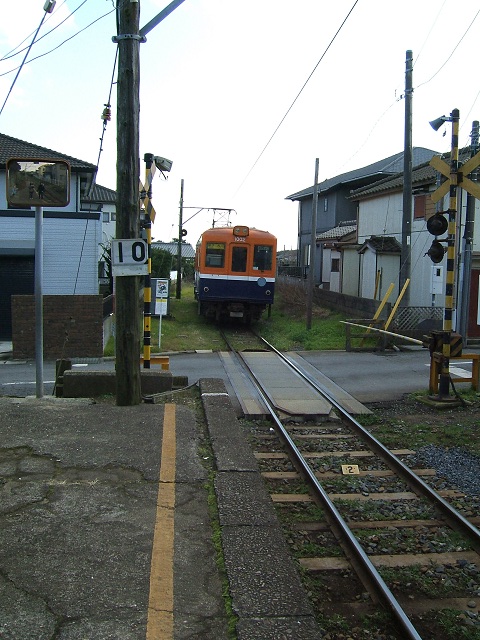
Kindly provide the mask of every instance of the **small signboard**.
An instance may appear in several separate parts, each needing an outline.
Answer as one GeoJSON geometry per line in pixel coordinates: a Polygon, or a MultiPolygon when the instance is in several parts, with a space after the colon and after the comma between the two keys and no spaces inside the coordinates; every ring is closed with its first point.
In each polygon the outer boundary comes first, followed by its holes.
{"type": "Polygon", "coordinates": [[[169,282],[169,279],[156,279],[155,283],[154,296],[154,310],[153,315],[158,316],[164,316],[168,315],[169,282]]]}
{"type": "Polygon", "coordinates": [[[360,473],[358,465],[353,465],[349,464],[351,465],[341,465],[343,475],[356,475],[360,473]]]}
{"type": "Polygon", "coordinates": [[[111,256],[112,258],[112,272],[113,276],[133,276],[148,275],[148,246],[146,240],[140,238],[138,239],[122,239],[112,240],[111,256]]]}

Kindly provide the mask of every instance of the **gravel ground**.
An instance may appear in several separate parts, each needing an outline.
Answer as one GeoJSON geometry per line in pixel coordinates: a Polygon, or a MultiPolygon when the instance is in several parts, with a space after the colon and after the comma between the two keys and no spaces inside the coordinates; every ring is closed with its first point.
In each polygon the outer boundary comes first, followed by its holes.
{"type": "Polygon", "coordinates": [[[454,486],[459,490],[469,495],[476,496],[480,496],[480,458],[461,448],[445,448],[432,445],[428,445],[418,450],[414,460],[414,464],[419,463],[437,470],[437,474],[442,476],[449,484],[454,486]]]}

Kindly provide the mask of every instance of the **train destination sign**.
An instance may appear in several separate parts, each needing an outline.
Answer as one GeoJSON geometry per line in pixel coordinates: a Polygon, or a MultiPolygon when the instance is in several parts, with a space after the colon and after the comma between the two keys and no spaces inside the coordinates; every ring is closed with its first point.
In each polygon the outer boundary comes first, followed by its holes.
{"type": "Polygon", "coordinates": [[[6,161],[6,184],[7,202],[12,207],[27,208],[34,207],[64,207],[70,203],[70,166],[67,161],[50,159],[33,158],[27,159],[13,158],[6,161]]]}

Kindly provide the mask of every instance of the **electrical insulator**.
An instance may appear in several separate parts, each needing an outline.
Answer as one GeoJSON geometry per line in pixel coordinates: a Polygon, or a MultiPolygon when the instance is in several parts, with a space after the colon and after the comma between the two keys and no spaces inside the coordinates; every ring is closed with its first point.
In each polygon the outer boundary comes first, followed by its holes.
{"type": "Polygon", "coordinates": [[[109,106],[107,105],[105,105],[105,109],[103,111],[102,116],[102,120],[105,121],[110,121],[111,119],[111,110],[109,106]]]}

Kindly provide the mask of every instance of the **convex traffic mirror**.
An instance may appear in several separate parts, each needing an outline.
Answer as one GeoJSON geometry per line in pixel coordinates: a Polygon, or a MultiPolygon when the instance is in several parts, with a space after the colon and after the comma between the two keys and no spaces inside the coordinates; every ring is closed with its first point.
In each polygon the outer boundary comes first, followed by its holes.
{"type": "Polygon", "coordinates": [[[6,166],[6,177],[7,201],[11,206],[24,207],[28,208],[33,206],[50,207],[64,207],[70,202],[70,166],[68,162],[60,160],[38,159],[24,159],[14,158],[8,160],[6,166]]]}

